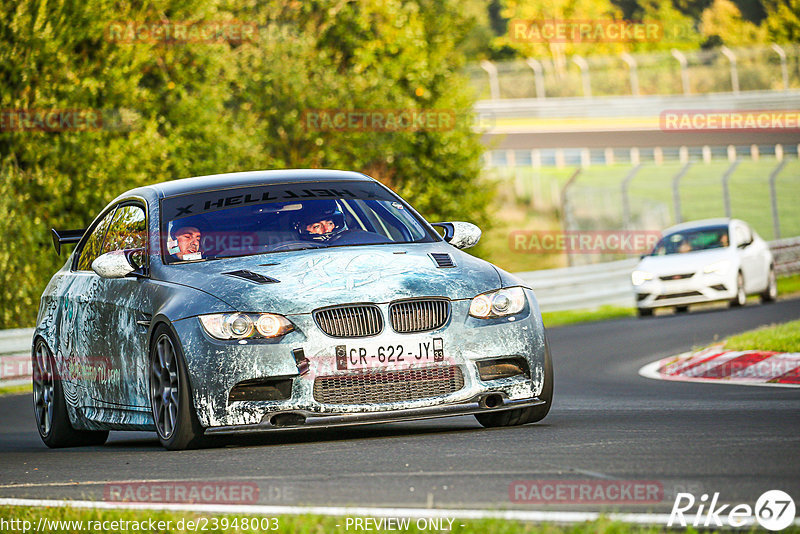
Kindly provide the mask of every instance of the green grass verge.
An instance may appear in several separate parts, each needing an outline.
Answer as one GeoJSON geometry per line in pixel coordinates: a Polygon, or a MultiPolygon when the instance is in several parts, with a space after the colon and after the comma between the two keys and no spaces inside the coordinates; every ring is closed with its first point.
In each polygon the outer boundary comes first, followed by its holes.
{"type": "Polygon", "coordinates": [[[9,386],[0,386],[0,396],[6,395],[10,395],[23,393],[27,393],[31,392],[32,387],[30,383],[24,383],[26,384],[21,384],[9,386]]]}
{"type": "Polygon", "coordinates": [[[636,308],[607,305],[592,309],[570,310],[541,313],[545,327],[551,327],[586,322],[599,321],[617,318],[628,317],[632,317],[636,315],[636,308]]]}
{"type": "Polygon", "coordinates": [[[779,278],[777,281],[778,295],[784,296],[796,294],[800,294],[800,273],[795,275],[779,278]]]}
{"type": "MultiPolygon", "coordinates": [[[[210,532],[250,532],[307,533],[350,532],[358,530],[351,525],[347,530],[345,517],[333,517],[304,515],[276,517],[274,522],[263,516],[198,514],[186,512],[170,512],[131,510],[85,510],[68,508],[6,507],[0,509],[0,521],[17,520],[16,526],[27,520],[28,530],[35,530],[40,520],[47,521],[44,532],[147,532],[154,531],[163,533],[210,532]],[[277,529],[255,528],[242,528],[245,517],[249,526],[252,521],[265,519],[264,526],[277,525],[277,529]],[[54,525],[52,521],[83,522],[81,526],[73,525],[54,525]],[[195,521],[195,529],[186,528],[188,521],[195,521]],[[145,527],[137,529],[130,524],[136,522],[145,527]],[[205,529],[197,529],[198,520],[205,529]],[[157,524],[151,529],[151,520],[157,524]]],[[[593,533],[606,534],[652,533],[663,532],[664,526],[645,526],[629,525],[602,518],[594,521],[566,526],[528,523],[495,519],[485,520],[453,520],[451,532],[460,533],[512,534],[516,533],[573,534],[593,533]]],[[[405,532],[439,532],[438,528],[418,529],[416,519],[410,519],[408,529],[399,530],[405,532]]],[[[24,532],[21,528],[3,528],[5,532],[24,532]]],[[[795,526],[782,532],[799,532],[795,526]]],[[[389,530],[370,529],[371,532],[393,532],[389,530]]]]}
{"type": "Polygon", "coordinates": [[[762,350],[782,352],[800,352],[800,319],[786,323],[776,324],[763,327],[730,337],[725,342],[725,348],[729,350],[762,350]]]}

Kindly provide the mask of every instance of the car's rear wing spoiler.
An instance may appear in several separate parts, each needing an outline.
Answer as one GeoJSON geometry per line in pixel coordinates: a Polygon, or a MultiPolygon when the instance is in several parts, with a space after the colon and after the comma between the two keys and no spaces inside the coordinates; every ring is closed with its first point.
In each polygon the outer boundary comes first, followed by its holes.
{"type": "Polygon", "coordinates": [[[61,246],[64,244],[70,244],[79,242],[87,229],[65,230],[61,230],[51,229],[53,241],[56,252],[60,255],[61,246]]]}

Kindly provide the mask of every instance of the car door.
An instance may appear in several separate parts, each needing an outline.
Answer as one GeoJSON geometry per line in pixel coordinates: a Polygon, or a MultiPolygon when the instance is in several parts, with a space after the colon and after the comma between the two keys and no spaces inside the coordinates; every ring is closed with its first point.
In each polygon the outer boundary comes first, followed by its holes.
{"type": "Polygon", "coordinates": [[[99,278],[91,269],[91,264],[102,252],[105,236],[113,218],[116,207],[112,207],[99,217],[97,221],[87,232],[87,236],[78,244],[70,275],[70,282],[64,293],[65,302],[64,306],[67,313],[63,314],[62,336],[69,339],[61,357],[65,364],[62,374],[65,394],[73,405],[88,407],[95,406],[97,397],[97,382],[101,369],[105,368],[103,357],[104,336],[101,322],[96,316],[95,301],[99,294],[101,286],[99,278]]]}
{"type": "Polygon", "coordinates": [[[148,271],[147,236],[147,213],[144,203],[137,201],[129,201],[119,204],[106,234],[102,250],[103,254],[118,251],[132,251],[134,260],[140,268],[136,276],[120,278],[103,278],[94,273],[98,285],[97,296],[92,304],[97,324],[105,334],[95,347],[102,349],[103,361],[106,367],[104,380],[98,380],[95,390],[96,399],[123,409],[149,409],[147,382],[148,327],[152,311],[151,285],[146,275],[148,271]]]}

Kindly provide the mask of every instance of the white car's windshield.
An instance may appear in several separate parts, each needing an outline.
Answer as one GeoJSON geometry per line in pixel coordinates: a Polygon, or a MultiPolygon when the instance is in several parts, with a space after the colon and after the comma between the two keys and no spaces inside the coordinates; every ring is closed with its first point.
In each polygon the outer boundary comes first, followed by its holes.
{"type": "Polygon", "coordinates": [[[314,182],[250,187],[197,193],[164,199],[162,203],[162,233],[166,262],[190,261],[314,248],[361,245],[434,241],[435,237],[397,196],[374,182],[314,182]]]}
{"type": "Polygon", "coordinates": [[[728,226],[716,226],[714,227],[697,228],[684,231],[674,232],[662,237],[655,247],[651,255],[658,256],[691,252],[725,247],[729,246],[728,226]]]}

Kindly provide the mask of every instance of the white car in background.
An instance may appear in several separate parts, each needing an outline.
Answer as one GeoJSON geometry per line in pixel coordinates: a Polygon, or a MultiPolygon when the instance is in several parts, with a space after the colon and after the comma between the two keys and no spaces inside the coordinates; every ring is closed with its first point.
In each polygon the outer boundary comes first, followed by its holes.
{"type": "Polygon", "coordinates": [[[731,306],[743,306],[748,294],[759,293],[763,302],[773,301],[777,294],[777,288],[773,257],[767,243],[744,221],[726,218],[701,220],[685,223],[666,229],[651,253],[643,257],[631,275],[639,317],[652,315],[654,309],[662,307],[675,307],[677,312],[686,312],[690,304],[727,300],[731,306]]]}

